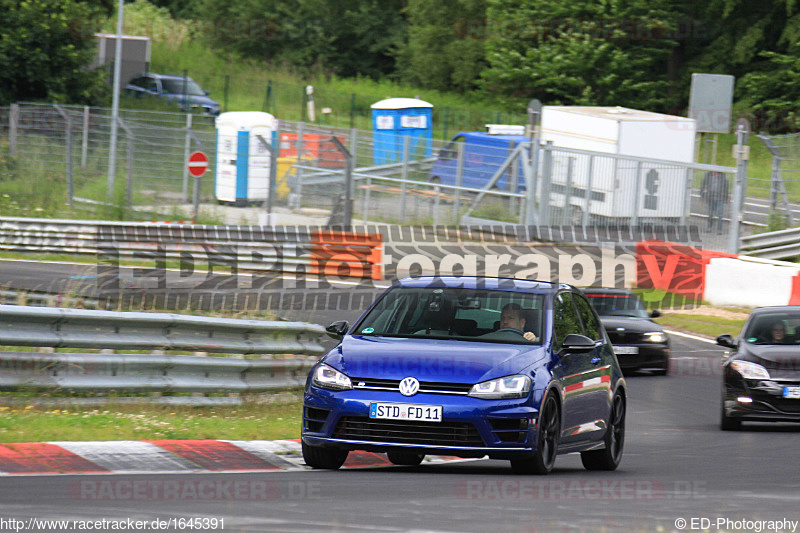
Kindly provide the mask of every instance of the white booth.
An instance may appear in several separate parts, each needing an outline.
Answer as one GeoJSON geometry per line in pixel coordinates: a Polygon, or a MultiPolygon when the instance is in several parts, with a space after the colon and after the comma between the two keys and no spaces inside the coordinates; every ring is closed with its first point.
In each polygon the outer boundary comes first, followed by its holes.
{"type": "Polygon", "coordinates": [[[261,112],[227,112],[219,115],[216,119],[217,146],[216,161],[216,170],[214,187],[216,200],[220,203],[242,206],[266,201],[268,197],[271,165],[271,154],[265,143],[273,145],[278,123],[272,114],[261,112]]]}

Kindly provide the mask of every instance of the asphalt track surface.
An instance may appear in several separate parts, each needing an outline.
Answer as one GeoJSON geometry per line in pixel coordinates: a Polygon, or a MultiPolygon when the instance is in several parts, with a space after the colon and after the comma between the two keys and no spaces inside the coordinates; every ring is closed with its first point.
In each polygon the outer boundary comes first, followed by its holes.
{"type": "MultiPolygon", "coordinates": [[[[622,464],[616,472],[594,473],[583,470],[578,455],[559,456],[551,476],[513,476],[507,462],[487,460],[458,461],[413,467],[378,467],[332,471],[294,470],[282,471],[166,474],[0,475],[0,530],[43,531],[111,530],[139,519],[147,530],[288,531],[481,531],[504,532],[575,531],[793,531],[792,524],[757,522],[800,520],[800,425],[745,424],[742,432],[719,431],[721,380],[719,366],[722,349],[702,340],[673,336],[673,358],[669,376],[632,375],[627,378],[630,392],[626,443],[622,464]],[[154,486],[177,483],[185,489],[177,496],[127,490],[122,497],[95,489],[102,483],[113,487],[154,486]],[[30,522],[32,518],[44,520],[96,521],[90,524],[70,522],[64,526],[30,522]],[[197,488],[217,486],[215,494],[200,498],[197,488]]],[[[318,313],[319,320],[338,317],[352,320],[353,313],[334,310],[318,313]]],[[[63,280],[65,275],[43,265],[42,271],[63,280]]],[[[35,277],[33,269],[27,269],[28,279],[35,277]]]]}

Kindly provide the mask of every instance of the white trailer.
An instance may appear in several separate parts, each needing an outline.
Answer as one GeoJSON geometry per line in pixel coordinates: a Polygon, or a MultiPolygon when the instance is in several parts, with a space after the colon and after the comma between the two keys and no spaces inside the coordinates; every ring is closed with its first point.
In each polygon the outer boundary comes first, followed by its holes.
{"type": "Polygon", "coordinates": [[[679,218],[684,210],[686,186],[691,177],[686,165],[692,163],[694,158],[696,123],[694,119],[618,107],[544,106],[542,113],[540,136],[543,142],[552,141],[554,146],[551,191],[551,206],[571,206],[570,217],[575,221],[588,205],[591,216],[613,218],[632,218],[634,214],[641,219],[679,218]],[[576,152],[569,149],[605,153],[628,157],[609,157],[576,152]],[[658,161],[642,161],[649,158],[658,161]]]}

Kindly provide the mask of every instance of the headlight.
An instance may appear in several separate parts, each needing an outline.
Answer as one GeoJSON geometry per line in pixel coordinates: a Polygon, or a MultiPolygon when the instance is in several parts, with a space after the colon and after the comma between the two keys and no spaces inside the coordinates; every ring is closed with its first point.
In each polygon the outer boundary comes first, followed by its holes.
{"type": "Polygon", "coordinates": [[[665,343],[667,339],[667,335],[665,333],[658,331],[654,332],[648,332],[643,334],[645,342],[661,343],[665,343]]]}
{"type": "Polygon", "coordinates": [[[768,372],[763,366],[750,362],[737,360],[731,363],[731,367],[746,379],[770,379],[770,376],[768,372]]]}
{"type": "Polygon", "coordinates": [[[484,399],[496,399],[519,398],[525,397],[529,393],[532,382],[528,376],[520,375],[514,375],[483,382],[474,385],[470,391],[469,396],[484,399]]]}
{"type": "Polygon", "coordinates": [[[325,364],[321,364],[315,370],[312,380],[313,384],[321,388],[333,390],[345,390],[352,389],[352,384],[349,377],[335,369],[325,364]]]}

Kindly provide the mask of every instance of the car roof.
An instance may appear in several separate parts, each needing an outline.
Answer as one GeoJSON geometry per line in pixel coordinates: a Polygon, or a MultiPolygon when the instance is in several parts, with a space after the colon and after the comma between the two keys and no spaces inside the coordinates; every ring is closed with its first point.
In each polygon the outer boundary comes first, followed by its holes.
{"type": "Polygon", "coordinates": [[[594,295],[625,295],[627,296],[636,294],[631,291],[632,290],[615,288],[600,287],[579,287],[580,290],[585,293],[590,293],[594,295]]]}
{"type": "Polygon", "coordinates": [[[509,142],[517,143],[530,141],[530,138],[524,135],[513,135],[491,134],[479,131],[477,132],[459,132],[454,138],[462,136],[467,140],[475,141],[479,144],[490,145],[501,145],[508,146],[509,142]]]}
{"type": "MultiPolygon", "coordinates": [[[[184,75],[168,74],[161,74],[150,72],[144,72],[138,74],[133,77],[135,78],[142,77],[146,76],[161,79],[167,79],[184,80],[184,75]]],[[[192,78],[188,76],[185,78],[191,80],[192,78]]]]}
{"type": "Polygon", "coordinates": [[[800,312],[800,306],[765,306],[756,308],[751,311],[751,315],[765,313],[769,312],[790,311],[800,312]]]}
{"type": "Polygon", "coordinates": [[[548,293],[566,289],[574,289],[569,284],[511,278],[486,277],[476,276],[425,276],[416,278],[408,277],[396,282],[392,287],[444,287],[475,289],[502,290],[513,292],[548,293]]]}

